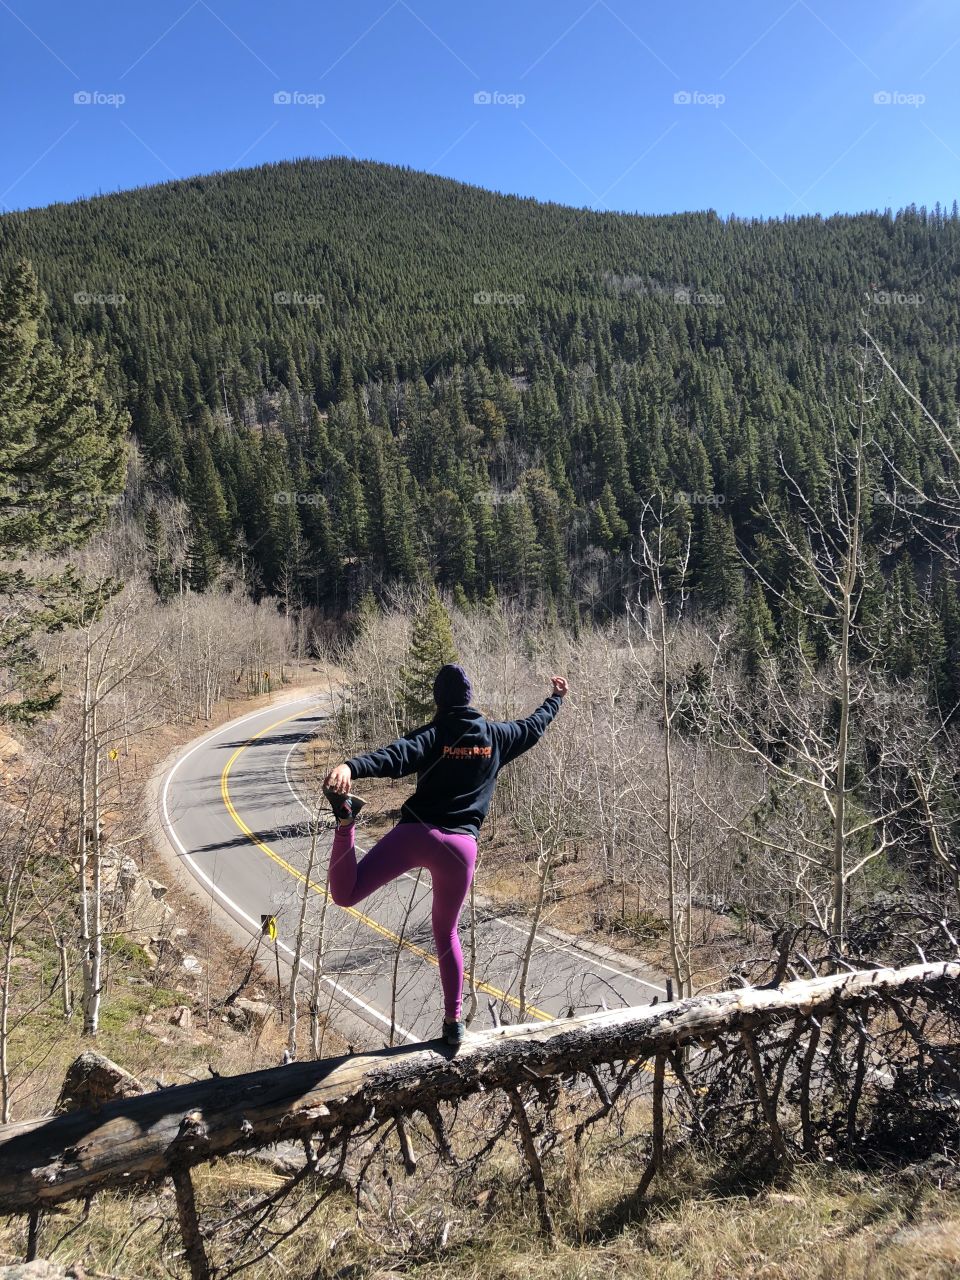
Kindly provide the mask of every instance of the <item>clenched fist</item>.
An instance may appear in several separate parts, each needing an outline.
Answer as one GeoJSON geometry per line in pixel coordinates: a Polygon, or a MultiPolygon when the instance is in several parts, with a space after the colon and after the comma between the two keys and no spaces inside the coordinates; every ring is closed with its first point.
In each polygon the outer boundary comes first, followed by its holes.
{"type": "Polygon", "coordinates": [[[567,681],[564,677],[556,676],[552,676],[552,690],[553,694],[562,698],[568,693],[568,685],[567,681]]]}

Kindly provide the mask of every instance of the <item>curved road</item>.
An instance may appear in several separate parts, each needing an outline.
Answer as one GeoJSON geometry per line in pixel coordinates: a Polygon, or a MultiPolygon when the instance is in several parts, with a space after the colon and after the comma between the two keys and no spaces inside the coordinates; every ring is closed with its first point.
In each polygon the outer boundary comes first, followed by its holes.
{"type": "MultiPolygon", "coordinates": [[[[159,798],[161,822],[182,864],[252,936],[261,934],[261,916],[275,915],[280,959],[290,961],[304,888],[308,887],[305,977],[309,981],[322,918],[324,945],[321,992],[328,1020],[340,1031],[373,1043],[386,1039],[393,1020],[395,1042],[429,1039],[438,1034],[442,1008],[430,923],[430,875],[406,875],[353,908],[339,908],[326,898],[325,884],[331,834],[326,824],[320,832],[313,875],[307,883],[311,813],[295,783],[305,769],[302,749],[330,714],[329,697],[314,693],[243,716],[199,740],[179,756],[162,781],[159,798]],[[391,1001],[394,967],[397,975],[395,1006],[391,1001]]],[[[664,992],[662,979],[632,959],[589,953],[550,929],[540,930],[528,977],[526,1019],[542,1021],[569,1011],[645,1004],[664,992]]],[[[491,906],[478,904],[476,969],[479,1004],[474,1026],[491,1023],[490,1003],[503,1023],[519,1021],[518,986],[522,951],[528,931],[523,916],[498,915],[491,906]]],[[[469,905],[460,921],[465,957],[469,965],[469,905]]]]}

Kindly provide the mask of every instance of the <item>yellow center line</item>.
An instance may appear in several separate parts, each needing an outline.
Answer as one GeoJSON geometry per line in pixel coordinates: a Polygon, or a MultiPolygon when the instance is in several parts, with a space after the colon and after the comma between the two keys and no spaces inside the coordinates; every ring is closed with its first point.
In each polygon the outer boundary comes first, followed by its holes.
{"type": "MultiPolygon", "coordinates": [[[[237,827],[259,848],[278,865],[298,880],[307,884],[309,888],[333,901],[325,885],[310,879],[259,838],[238,814],[229,793],[229,774],[235,762],[247,748],[279,726],[302,717],[302,711],[283,718],[267,726],[234,751],[224,768],[221,777],[221,793],[224,805],[237,827]]],[[[373,918],[352,907],[339,907],[344,911],[381,936],[403,947],[427,962],[439,967],[437,958],[431,953],[397,934],[373,918]]],[[[518,999],[488,983],[476,981],[476,989],[497,998],[518,1009],[522,1006],[518,999]]],[[[527,1003],[525,1012],[538,1020],[553,1021],[556,1016],[527,1003]]]]}

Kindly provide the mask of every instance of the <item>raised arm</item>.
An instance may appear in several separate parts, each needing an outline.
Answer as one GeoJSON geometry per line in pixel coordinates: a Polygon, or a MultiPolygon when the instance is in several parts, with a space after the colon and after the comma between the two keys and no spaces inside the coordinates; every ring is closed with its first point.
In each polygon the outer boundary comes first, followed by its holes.
{"type": "Polygon", "coordinates": [[[357,755],[331,771],[323,781],[334,793],[347,794],[352,779],[372,777],[398,778],[417,771],[434,743],[436,735],[436,726],[431,723],[419,728],[374,751],[357,755]]]}
{"type": "Polygon", "coordinates": [[[491,727],[498,741],[501,766],[521,755],[537,743],[558,712],[568,689],[567,681],[563,677],[553,676],[552,681],[553,691],[531,715],[518,720],[495,722],[491,727]]]}

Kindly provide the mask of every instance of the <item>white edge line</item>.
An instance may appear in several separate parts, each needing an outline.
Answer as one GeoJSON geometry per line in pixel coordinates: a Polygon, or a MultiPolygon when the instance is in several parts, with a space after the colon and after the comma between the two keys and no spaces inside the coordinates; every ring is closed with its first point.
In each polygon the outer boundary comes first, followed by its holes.
{"type": "MultiPolygon", "coordinates": [[[[636,976],[620,970],[594,957],[585,951],[577,949],[574,944],[561,943],[538,932],[537,937],[552,954],[559,952],[572,954],[594,966],[608,971],[624,979],[649,988],[659,993],[666,994],[665,987],[656,985],[636,976]]],[[[305,735],[303,739],[294,743],[286,754],[283,764],[284,779],[288,788],[296,801],[312,820],[314,816],[313,812],[303,800],[290,780],[288,766],[291,755],[309,735],[305,735]]],[[[528,931],[512,922],[498,916],[492,916],[488,918],[525,935],[528,931]]],[[[401,878],[414,879],[409,873],[402,873],[401,878]]]]}
{"type": "MultiPolygon", "coordinates": [[[[188,751],[181,756],[167,773],[161,793],[162,822],[167,834],[191,869],[194,875],[208,886],[210,892],[218,897],[235,917],[248,924],[255,936],[262,932],[260,925],[218,887],[199,866],[177,836],[168,808],[168,793],[170,784],[179,767],[200,748],[244,721],[275,711],[279,707],[275,706],[239,718],[203,737],[188,751]]],[[[322,974],[320,979],[378,1021],[389,1027],[391,1022],[384,1014],[349,991],[327,975],[322,974]]],[[[394,1023],[394,1029],[415,1044],[423,1041],[398,1023],[394,1023]]],[[[276,946],[292,957],[294,952],[277,938],[276,946]]],[[[313,972],[313,965],[301,958],[301,965],[313,972]]],[[[294,699],[285,705],[292,706],[307,699],[294,699]]]]}

